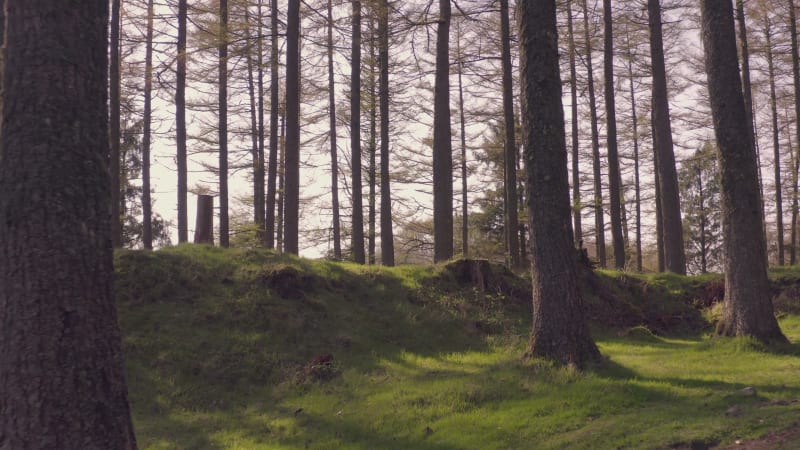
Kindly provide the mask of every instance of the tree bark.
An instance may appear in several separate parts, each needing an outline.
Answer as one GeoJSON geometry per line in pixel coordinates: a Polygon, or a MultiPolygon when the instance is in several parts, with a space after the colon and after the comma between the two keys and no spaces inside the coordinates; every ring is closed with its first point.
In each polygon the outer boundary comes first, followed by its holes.
{"type": "Polygon", "coordinates": [[[368,178],[369,182],[368,197],[368,259],[368,263],[373,266],[376,262],[375,248],[376,250],[376,182],[377,124],[377,94],[376,65],[377,59],[375,43],[375,28],[373,22],[373,15],[370,13],[368,22],[369,36],[369,60],[368,64],[369,72],[369,97],[368,101],[369,115],[369,132],[368,149],[369,161],[368,178]]]}
{"type": "Polygon", "coordinates": [[[354,262],[361,264],[366,263],[364,244],[363,204],[362,193],[361,123],[361,0],[352,0],[352,32],[351,55],[351,169],[352,179],[351,183],[352,189],[352,247],[354,262]]]}
{"type": "Polygon", "coordinates": [[[567,167],[567,158],[558,57],[558,44],[555,0],[530,0],[518,4],[523,123],[523,143],[526,163],[528,216],[532,243],[533,325],[527,356],[540,357],[580,368],[590,361],[599,358],[599,352],[591,338],[585,317],[578,280],[576,253],[573,248],[567,167]]]}
{"type": "Polygon", "coordinates": [[[395,266],[392,221],[389,154],[389,70],[389,9],[388,0],[380,0],[379,5],[378,28],[379,50],[379,81],[380,123],[381,187],[381,215],[380,224],[382,264],[386,266],[395,266]]]}
{"type": "Polygon", "coordinates": [[[601,268],[606,268],[605,228],[603,207],[602,190],[601,160],[600,156],[599,143],[598,121],[594,83],[591,38],[587,1],[583,0],[584,24],[584,32],[586,56],[587,79],[589,99],[593,165],[594,197],[595,224],[596,256],[601,268]]]}
{"type": "Polygon", "coordinates": [[[501,30],[502,83],[505,132],[504,137],[504,147],[505,177],[504,183],[505,205],[505,221],[507,241],[507,248],[510,265],[515,268],[520,266],[518,230],[518,218],[516,168],[517,157],[513,97],[513,87],[512,66],[510,46],[509,0],[500,0],[501,30]]]}
{"type": "Polygon", "coordinates": [[[197,207],[195,231],[193,243],[197,243],[214,244],[213,231],[213,208],[213,196],[209,195],[197,195],[197,207]]]}
{"type": "Polygon", "coordinates": [[[187,143],[185,111],[186,107],[185,97],[186,79],[186,65],[187,17],[188,11],[187,0],[178,0],[178,30],[176,86],[175,100],[176,104],[176,138],[177,154],[176,158],[177,170],[177,187],[178,197],[177,201],[178,213],[178,238],[180,244],[188,241],[188,221],[187,198],[188,182],[187,159],[187,143]]]}
{"type": "Polygon", "coordinates": [[[636,221],[635,225],[636,247],[636,270],[641,273],[643,269],[641,234],[641,198],[640,175],[639,141],[637,107],[634,88],[633,56],[632,54],[628,60],[629,85],[631,101],[631,107],[633,134],[634,164],[634,180],[636,221]]]}
{"type": "Polygon", "coordinates": [[[460,134],[461,156],[461,176],[462,184],[461,188],[462,214],[461,234],[462,246],[462,254],[465,259],[469,255],[468,210],[468,189],[466,151],[466,130],[463,89],[463,72],[464,68],[463,55],[461,49],[461,29],[459,24],[458,31],[458,40],[456,41],[458,57],[458,82],[459,104],[460,134]]]}
{"type": "MultiPolygon", "coordinates": [[[[285,200],[285,177],[286,155],[286,119],[285,114],[281,116],[280,135],[279,162],[277,173],[277,185],[278,183],[277,196],[276,241],[276,247],[279,252],[285,252],[284,239],[284,222],[285,200]]],[[[284,113],[285,109],[283,107],[281,113],[284,113]]]]}
{"type": "Polygon", "coordinates": [[[663,44],[660,0],[648,0],[648,18],[649,22],[652,74],[652,82],[654,149],[655,156],[658,160],[659,201],[661,206],[664,260],[665,270],[686,275],[686,267],[679,194],[671,128],[663,44]]]}
{"type": "Polygon", "coordinates": [[[340,221],[338,175],[339,177],[336,120],[335,83],[334,73],[333,54],[334,41],[333,40],[333,29],[332,0],[328,0],[327,5],[327,36],[328,44],[327,48],[328,66],[329,102],[329,132],[331,163],[331,182],[332,224],[334,255],[334,260],[342,260],[340,221]]]}
{"type": "Polygon", "coordinates": [[[776,220],[778,252],[778,264],[782,266],[785,262],[784,241],[783,207],[782,200],[781,164],[780,151],[780,141],[775,80],[774,61],[772,47],[771,24],[769,17],[765,17],[765,27],[764,31],[765,39],[765,48],[768,67],[768,72],[770,95],[770,104],[773,133],[773,145],[775,193],[776,203],[776,220]]]}
{"type": "Polygon", "coordinates": [[[453,219],[452,150],[450,120],[449,89],[449,33],[451,17],[451,11],[450,0],[439,0],[439,15],[437,31],[435,85],[434,100],[433,159],[434,229],[434,262],[447,260],[453,257],[453,219]]]}
{"type": "Polygon", "coordinates": [[[265,221],[265,245],[267,249],[275,248],[276,224],[276,199],[277,173],[279,145],[278,141],[280,108],[279,87],[278,15],[277,0],[271,0],[270,4],[271,24],[270,83],[270,122],[269,145],[269,158],[267,170],[266,216],[265,221]]]}
{"type": "Polygon", "coordinates": [[[795,165],[794,169],[795,177],[793,190],[795,192],[793,200],[792,219],[792,253],[790,256],[790,265],[796,264],[797,246],[797,235],[796,231],[798,218],[797,195],[797,173],[800,166],[800,62],[798,59],[798,45],[796,16],[794,0],[788,0],[789,12],[789,27],[791,42],[791,53],[794,93],[795,123],[795,144],[798,148],[792,148],[792,152],[795,156],[795,165]]]}
{"type": "Polygon", "coordinates": [[[218,117],[219,163],[219,194],[220,198],[219,225],[219,232],[220,246],[225,247],[229,246],[228,182],[228,151],[227,110],[227,81],[228,77],[227,66],[228,51],[227,46],[228,9],[227,0],[219,0],[220,24],[218,47],[218,102],[219,106],[218,117]]]}
{"type": "Polygon", "coordinates": [[[748,125],[737,58],[732,4],[725,0],[701,0],[702,29],[709,94],[716,138],[719,150],[722,198],[725,286],[725,300],[722,318],[717,327],[717,334],[729,336],[751,336],[764,341],[787,341],[776,322],[769,293],[766,265],[766,247],[762,225],[763,221],[755,155],[748,133],[748,125]]]}
{"type": "Polygon", "coordinates": [[[299,169],[300,135],[299,117],[300,109],[300,15],[300,0],[289,0],[287,14],[286,98],[286,135],[284,175],[285,179],[284,233],[284,251],[295,255],[299,254],[299,169]]]}
{"type": "Polygon", "coordinates": [[[121,128],[120,123],[121,110],[120,85],[121,81],[120,68],[120,12],[121,0],[112,0],[111,6],[109,80],[110,84],[109,101],[110,110],[109,119],[110,158],[109,168],[111,179],[112,219],[111,223],[112,243],[115,248],[122,247],[122,222],[121,203],[125,199],[121,196],[120,167],[121,128]]]}
{"type": "Polygon", "coordinates": [[[153,32],[154,10],[154,0],[148,0],[147,13],[147,21],[145,59],[144,108],[142,146],[142,209],[143,215],[142,238],[144,249],[153,249],[152,224],[152,208],[150,166],[152,108],[153,56],[153,32]]]}
{"type": "Polygon", "coordinates": [[[0,443],[4,449],[136,449],[128,403],[120,336],[114,300],[111,225],[111,191],[120,187],[111,185],[109,173],[108,82],[108,2],[104,0],[37,1],[7,0],[5,10],[7,19],[4,116],[0,170],[0,311],[0,443]]]}
{"type": "Polygon", "coordinates": [[[607,128],[608,165],[612,243],[615,261],[615,268],[624,269],[625,265],[625,247],[622,229],[621,212],[621,180],[617,141],[613,55],[614,51],[613,42],[613,30],[611,0],[604,0],[604,59],[605,97],[607,128]]]}
{"type": "Polygon", "coordinates": [[[265,205],[264,188],[265,184],[264,169],[263,124],[263,72],[261,68],[262,63],[261,26],[262,14],[261,5],[259,2],[257,11],[256,24],[258,29],[256,53],[258,59],[257,70],[253,59],[251,24],[249,6],[244,6],[247,73],[247,79],[250,108],[251,136],[251,153],[253,165],[253,218],[257,231],[257,242],[263,242],[264,236],[265,205]],[[259,71],[259,79],[258,94],[256,94],[256,78],[254,72],[259,71]]]}
{"type": "Polygon", "coordinates": [[[579,133],[577,87],[576,49],[573,26],[572,7],[572,0],[567,0],[567,21],[568,29],[570,80],[571,114],[571,132],[572,158],[571,162],[572,174],[572,208],[574,237],[576,249],[583,249],[582,213],[582,209],[580,185],[579,154],[579,133]]]}

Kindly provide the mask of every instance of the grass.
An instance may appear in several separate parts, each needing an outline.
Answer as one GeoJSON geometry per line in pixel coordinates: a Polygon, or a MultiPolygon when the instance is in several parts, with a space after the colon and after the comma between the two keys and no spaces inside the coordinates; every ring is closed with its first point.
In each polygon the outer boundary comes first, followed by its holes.
{"type": "MultiPolygon", "coordinates": [[[[152,253],[126,252],[117,253],[119,309],[127,360],[130,395],[140,448],[153,449],[395,449],[658,448],[727,444],[791,426],[800,420],[800,345],[771,350],[746,339],[714,339],[678,326],[654,334],[652,326],[611,327],[595,321],[594,335],[606,361],[582,373],[536,361],[521,361],[531,320],[527,294],[495,268],[495,282],[483,289],[466,283],[450,266],[409,266],[390,269],[304,260],[262,251],[221,249],[189,245],[152,253]],[[332,365],[310,364],[320,355],[332,355],[332,365]]],[[[616,298],[612,306],[626,309],[627,320],[676,325],[653,318],[684,316],[705,282],[693,278],[602,273],[587,294],[598,318],[614,315],[597,306],[616,298]]],[[[792,342],[800,342],[800,316],[788,314],[781,318],[781,326],[792,342]]],[[[787,271],[780,279],[797,278],[798,271],[787,271]]]]}

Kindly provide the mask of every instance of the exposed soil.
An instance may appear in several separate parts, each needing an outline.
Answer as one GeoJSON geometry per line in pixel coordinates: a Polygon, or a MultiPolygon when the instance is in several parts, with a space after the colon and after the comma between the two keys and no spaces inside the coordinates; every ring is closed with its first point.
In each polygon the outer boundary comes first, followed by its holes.
{"type": "Polygon", "coordinates": [[[715,447],[721,450],[766,450],[789,449],[795,449],[800,448],[800,422],[797,422],[789,428],[782,430],[771,432],[757,439],[746,441],[724,447],[715,447]]]}

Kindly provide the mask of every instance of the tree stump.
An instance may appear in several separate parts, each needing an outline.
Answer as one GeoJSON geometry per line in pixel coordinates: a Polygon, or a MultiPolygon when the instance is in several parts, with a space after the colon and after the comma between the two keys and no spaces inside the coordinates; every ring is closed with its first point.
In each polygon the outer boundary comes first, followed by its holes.
{"type": "Polygon", "coordinates": [[[194,239],[194,243],[205,243],[214,245],[213,230],[213,196],[209,195],[197,195],[197,208],[195,232],[194,239]]]}

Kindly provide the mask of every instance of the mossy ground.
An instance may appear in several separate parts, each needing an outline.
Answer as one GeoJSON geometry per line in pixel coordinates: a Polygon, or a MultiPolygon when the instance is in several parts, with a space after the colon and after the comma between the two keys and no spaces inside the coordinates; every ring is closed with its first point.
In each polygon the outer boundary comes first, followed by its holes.
{"type": "MultiPolygon", "coordinates": [[[[530,305],[524,281],[494,267],[491,283],[470,284],[454,266],[407,266],[390,269],[305,260],[258,250],[231,250],[189,245],[153,252],[119,252],[116,258],[119,306],[134,419],[141,448],[166,449],[400,449],[697,448],[749,438],[792,426],[800,420],[800,345],[770,350],[750,340],[709,338],[703,331],[710,329],[701,312],[711,280],[670,275],[644,276],[604,272],[584,283],[596,340],[606,360],[582,373],[521,359],[530,329],[530,305]],[[325,354],[332,356],[332,364],[311,364],[325,354]]],[[[782,314],[781,326],[792,342],[800,342],[800,315],[782,314]]],[[[793,276],[800,281],[800,270],[782,269],[775,284],[789,290],[793,276]]],[[[789,306],[798,301],[790,292],[783,300],[789,306]]]]}

